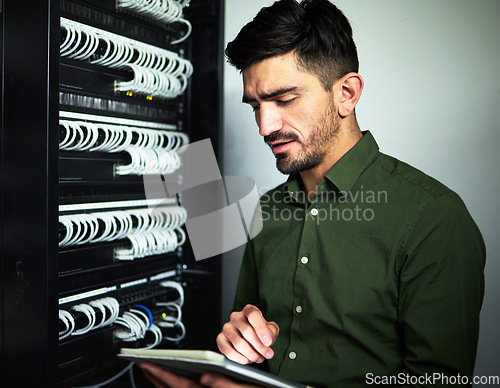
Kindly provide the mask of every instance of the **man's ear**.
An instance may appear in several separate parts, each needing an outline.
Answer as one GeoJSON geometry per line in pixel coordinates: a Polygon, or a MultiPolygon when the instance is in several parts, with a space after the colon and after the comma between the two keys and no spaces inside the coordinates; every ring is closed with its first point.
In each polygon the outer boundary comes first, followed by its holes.
{"type": "Polygon", "coordinates": [[[347,117],[353,112],[355,107],[361,96],[364,84],[364,81],[361,75],[352,72],[347,74],[338,81],[338,85],[340,88],[340,98],[338,106],[338,112],[341,117],[347,117]]]}

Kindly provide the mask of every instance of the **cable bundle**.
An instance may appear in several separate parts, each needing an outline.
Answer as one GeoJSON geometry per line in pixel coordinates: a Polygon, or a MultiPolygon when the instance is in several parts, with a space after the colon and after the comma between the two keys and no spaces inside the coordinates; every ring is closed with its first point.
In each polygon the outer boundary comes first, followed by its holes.
{"type": "Polygon", "coordinates": [[[175,289],[180,296],[175,300],[168,302],[158,302],[156,306],[166,307],[166,311],[162,314],[161,319],[156,326],[153,322],[153,316],[150,310],[146,307],[142,305],[137,305],[133,308],[123,313],[114,323],[122,327],[113,333],[117,339],[127,342],[136,341],[144,338],[148,330],[155,334],[155,342],[146,348],[151,348],[156,346],[160,343],[162,339],[170,341],[181,341],[185,336],[186,332],[184,324],[182,322],[182,306],[184,302],[184,291],[182,285],[175,281],[164,281],[159,284],[163,287],[175,289]],[[165,336],[159,328],[171,328],[180,329],[180,334],[175,337],[165,336]]]}
{"type": "Polygon", "coordinates": [[[132,148],[132,147],[125,150],[130,156],[131,160],[130,164],[116,167],[116,175],[139,175],[170,174],[179,169],[181,165],[181,161],[179,156],[176,152],[159,149],[150,149],[132,148]]]}
{"type": "Polygon", "coordinates": [[[155,97],[168,98],[174,98],[181,94],[186,90],[188,82],[187,78],[183,73],[176,76],[165,73],[159,70],[146,68],[133,64],[126,65],[133,71],[134,75],[133,79],[129,81],[120,81],[115,83],[115,90],[118,91],[125,92],[132,91],[136,93],[155,97]]]}
{"type": "Polygon", "coordinates": [[[186,334],[186,330],[182,320],[182,308],[184,301],[184,291],[182,285],[174,281],[166,281],[159,283],[162,287],[175,289],[179,295],[178,299],[168,302],[160,302],[156,305],[166,307],[167,311],[162,314],[161,320],[157,325],[163,328],[177,329],[181,331],[178,336],[174,337],[164,335],[165,340],[176,342],[182,340],[186,334]]]}
{"type": "Polygon", "coordinates": [[[187,33],[180,39],[170,42],[173,44],[179,43],[187,39],[191,33],[192,27],[190,22],[182,18],[183,8],[189,5],[190,0],[183,0],[179,1],[169,0],[118,0],[117,4],[117,8],[127,9],[129,11],[157,21],[167,23],[180,22],[185,23],[188,27],[187,33]]]}
{"type": "MultiPolygon", "coordinates": [[[[185,234],[180,228],[185,222],[187,218],[187,211],[181,206],[160,206],[152,210],[148,208],[131,209],[115,211],[64,215],[59,216],[59,222],[64,227],[65,233],[59,243],[60,247],[79,245],[88,243],[107,242],[125,238],[129,238],[134,247],[134,242],[142,237],[138,236],[152,236],[160,240],[165,237],[169,241],[157,243],[158,251],[151,249],[132,248],[134,257],[137,252],[155,254],[160,251],[165,254],[167,245],[171,252],[185,242],[185,234]],[[179,238],[168,237],[175,231],[180,234],[179,238]]],[[[120,254],[130,259],[130,252],[126,250],[120,254]]],[[[150,239],[152,237],[144,237],[150,239]]]]}
{"type": "Polygon", "coordinates": [[[147,233],[131,235],[127,237],[132,245],[132,249],[127,249],[117,250],[115,256],[116,260],[133,260],[137,258],[141,258],[153,255],[163,254],[173,252],[178,247],[184,244],[186,237],[185,233],[182,229],[178,228],[174,230],[155,231],[147,233]]]}
{"type": "Polygon", "coordinates": [[[180,57],[176,53],[103,30],[61,17],[61,27],[65,33],[60,49],[60,56],[80,60],[90,60],[90,63],[113,68],[129,69],[134,75],[132,81],[120,81],[115,83],[116,91],[132,92],[159,98],[173,98],[183,93],[187,87],[187,79],[192,75],[193,69],[192,64],[187,60],[180,57]]]}
{"type": "MultiPolygon", "coordinates": [[[[145,338],[147,332],[153,333],[155,339],[152,343],[142,348],[145,349],[150,349],[155,347],[161,343],[163,337],[160,328],[153,323],[153,319],[151,311],[147,307],[140,305],[136,305],[135,308],[123,313],[121,317],[117,318],[115,322],[117,325],[122,327],[114,332],[115,338],[126,342],[135,341],[145,338]]],[[[98,388],[109,384],[115,381],[127,372],[130,372],[131,386],[135,388],[135,383],[133,377],[133,372],[132,368],[135,363],[131,362],[121,371],[112,377],[98,384],[93,385],[90,387],[81,387],[84,388],[98,388]]]]}
{"type": "Polygon", "coordinates": [[[66,326],[63,330],[59,332],[59,341],[72,335],[75,336],[85,334],[92,330],[107,326],[114,322],[118,318],[119,310],[119,303],[115,298],[109,297],[105,297],[92,301],[89,303],[82,303],[71,307],[72,310],[78,313],[85,315],[87,319],[87,323],[83,328],[76,329],[75,318],[69,311],[62,309],[59,310],[59,320],[66,326]],[[98,323],[97,320],[96,309],[100,311],[102,318],[98,323]]]}
{"type": "MultiPolygon", "coordinates": [[[[184,290],[181,284],[175,281],[166,280],[160,283],[162,287],[175,289],[179,295],[176,300],[155,305],[166,307],[166,311],[162,314],[158,325],[154,323],[153,313],[146,306],[138,304],[119,315],[120,306],[117,300],[111,297],[105,297],[86,303],[81,303],[71,307],[73,311],[81,313],[87,317],[88,323],[82,328],[75,330],[75,317],[65,309],[59,309],[59,320],[64,323],[65,328],[59,332],[59,339],[61,340],[71,335],[82,335],[90,331],[112,324],[116,325],[113,334],[115,339],[126,342],[135,342],[145,339],[148,332],[152,333],[154,337],[153,341],[142,348],[149,349],[156,347],[164,340],[177,342],[183,339],[187,333],[182,321],[182,308],[184,301],[184,290]],[[161,328],[181,330],[178,336],[173,337],[164,335],[161,328]],[[97,309],[101,312],[102,318],[97,323],[97,309]],[[109,310],[109,315],[106,310],[109,310]]],[[[114,381],[128,371],[131,372],[132,385],[135,386],[131,369],[134,363],[130,363],[119,373],[105,381],[92,386],[94,388],[104,386],[114,381]]]]}
{"type": "Polygon", "coordinates": [[[129,311],[124,312],[121,316],[116,319],[115,324],[123,327],[114,332],[115,338],[127,342],[136,341],[145,338],[147,331],[153,332],[155,339],[153,343],[146,346],[145,349],[149,349],[157,346],[162,340],[163,336],[160,328],[153,323],[153,318],[150,310],[141,305],[136,305],[137,308],[130,309],[129,311]]]}
{"type": "Polygon", "coordinates": [[[162,131],[137,127],[99,123],[94,123],[83,121],[60,120],[61,136],[59,149],[69,151],[96,151],[113,153],[126,152],[131,156],[131,164],[116,167],[116,174],[123,175],[168,174],[175,172],[180,167],[181,163],[179,156],[175,151],[189,142],[189,138],[184,132],[162,131]]]}
{"type": "Polygon", "coordinates": [[[156,130],[137,127],[104,123],[96,123],[85,121],[59,120],[59,124],[62,131],[59,146],[60,150],[73,151],[107,152],[112,153],[121,152],[130,148],[151,149],[160,149],[166,151],[175,151],[180,147],[187,144],[189,141],[187,134],[181,132],[156,130]]]}
{"type": "MultiPolygon", "coordinates": [[[[164,227],[139,228],[133,233],[127,236],[132,248],[116,250],[115,257],[118,260],[132,260],[158,254],[162,254],[171,252],[184,244],[186,240],[186,236],[184,230],[180,228],[185,222],[187,218],[187,213],[184,208],[178,206],[179,211],[175,212],[169,213],[170,217],[164,227]]],[[[156,209],[151,213],[147,214],[160,221],[165,220],[159,207],[157,211],[156,209]]]]}

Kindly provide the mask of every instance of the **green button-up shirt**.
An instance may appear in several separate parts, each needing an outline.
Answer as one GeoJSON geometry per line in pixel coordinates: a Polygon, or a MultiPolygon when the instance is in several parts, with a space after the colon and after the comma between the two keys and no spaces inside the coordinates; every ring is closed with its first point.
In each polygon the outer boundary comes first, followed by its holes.
{"type": "Polygon", "coordinates": [[[239,311],[247,304],[257,305],[267,320],[276,322],[281,330],[274,347],[275,355],[268,363],[269,371],[290,380],[315,386],[340,387],[387,381],[400,385],[418,381],[406,375],[422,376],[418,382],[429,383],[422,378],[434,373],[450,376],[472,376],[478,339],[479,315],[484,289],[485,247],[480,233],[459,196],[442,184],[409,165],[379,152],[377,144],[369,132],[365,132],[363,138],[330,169],[319,186],[315,197],[308,202],[299,176],[294,176],[261,198],[263,229],[247,246],[240,274],[234,308],[239,311]]]}

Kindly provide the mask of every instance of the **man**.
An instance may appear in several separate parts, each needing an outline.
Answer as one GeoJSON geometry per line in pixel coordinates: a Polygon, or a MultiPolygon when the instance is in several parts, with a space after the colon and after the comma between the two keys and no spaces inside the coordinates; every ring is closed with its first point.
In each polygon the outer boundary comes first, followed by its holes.
{"type": "MultiPolygon", "coordinates": [[[[226,54],[232,64],[242,72],[244,85],[243,101],[254,109],[259,132],[275,155],[278,169],[289,176],[288,181],[261,197],[263,229],[247,246],[240,274],[234,311],[216,340],[220,351],[235,362],[262,364],[271,372],[287,379],[317,387],[346,387],[376,383],[396,385],[424,385],[446,383],[445,377],[467,376],[470,380],[473,374],[484,283],[485,248],[481,235],[460,198],[444,185],[402,162],[381,153],[372,135],[359,129],[355,114],[355,107],[361,95],[364,82],[358,71],[358,58],[349,22],[335,6],[326,0],[282,0],[262,10],[227,47],[226,54]]],[[[202,382],[214,386],[234,386],[219,376],[203,376],[202,382]]],[[[175,386],[172,375],[161,375],[162,382],[175,386]]]]}

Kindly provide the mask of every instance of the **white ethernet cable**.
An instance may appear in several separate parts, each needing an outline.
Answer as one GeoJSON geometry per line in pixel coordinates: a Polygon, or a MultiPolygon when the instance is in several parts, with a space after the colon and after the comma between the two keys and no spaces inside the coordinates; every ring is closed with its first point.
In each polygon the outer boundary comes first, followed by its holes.
{"type": "Polygon", "coordinates": [[[75,320],[72,314],[66,310],[62,309],[59,309],[59,319],[65,324],[65,329],[59,332],[59,340],[63,340],[71,335],[82,335],[88,333],[89,331],[107,326],[114,322],[117,318],[119,313],[119,303],[114,297],[105,297],[92,301],[72,306],[72,310],[82,313],[87,317],[88,321],[87,325],[81,329],[75,330],[75,320]],[[101,312],[102,318],[100,322],[96,322],[96,312],[95,308],[101,312]],[[106,309],[109,310],[109,317],[106,318],[106,309]]]}
{"type": "Polygon", "coordinates": [[[75,326],[75,322],[73,317],[68,311],[59,309],[59,319],[65,324],[66,328],[62,331],[59,332],[59,340],[65,339],[65,338],[69,337],[74,330],[75,326]]]}
{"type": "MultiPolygon", "coordinates": [[[[134,76],[131,81],[115,81],[115,90],[143,94],[149,97],[172,98],[182,94],[187,86],[187,79],[192,75],[193,69],[191,62],[181,57],[176,53],[81,23],[65,18],[60,18],[61,26],[66,33],[63,41],[60,46],[60,56],[81,60],[88,60],[93,64],[114,68],[127,68],[132,70],[134,76]],[[104,45],[103,52],[96,50],[104,45]]],[[[188,37],[186,36],[172,43],[178,43],[188,37]]]]}
{"type": "Polygon", "coordinates": [[[179,296],[176,300],[167,302],[158,302],[156,306],[162,306],[167,308],[167,310],[174,311],[176,312],[176,316],[169,316],[166,312],[162,314],[162,319],[157,325],[164,328],[176,328],[180,329],[180,334],[176,337],[172,337],[164,335],[163,339],[170,341],[176,342],[181,340],[185,337],[186,333],[185,326],[182,321],[182,307],[184,303],[184,290],[181,284],[175,281],[168,280],[160,283],[161,286],[167,288],[172,288],[176,290],[179,296]]]}
{"type": "Polygon", "coordinates": [[[170,43],[172,44],[177,44],[186,40],[190,35],[192,31],[192,26],[190,22],[182,17],[183,12],[183,8],[189,5],[190,0],[175,1],[173,0],[117,0],[117,8],[123,8],[135,13],[149,18],[156,21],[163,22],[168,24],[176,22],[181,22],[187,25],[188,29],[184,36],[170,43]]]}
{"type": "Polygon", "coordinates": [[[82,335],[88,332],[93,328],[95,323],[96,317],[95,311],[90,305],[82,303],[74,306],[73,305],[72,309],[78,312],[85,314],[88,319],[88,325],[80,329],[72,331],[71,335],[82,335]]]}
{"type": "Polygon", "coordinates": [[[157,207],[153,210],[146,208],[129,209],[83,214],[77,214],[59,215],[59,221],[65,231],[65,235],[59,243],[60,247],[70,246],[79,244],[111,241],[127,238],[132,242],[132,250],[126,249],[118,250],[116,255],[118,259],[129,260],[154,254],[167,253],[173,251],[184,243],[186,239],[186,233],[180,228],[186,222],[187,213],[184,207],[168,205],[157,207]]]}
{"type": "MultiPolygon", "coordinates": [[[[128,313],[124,313],[123,316],[117,319],[124,318],[116,323],[120,324],[127,330],[120,330],[115,333],[116,338],[122,339],[125,338],[131,338],[137,330],[145,335],[146,331],[150,331],[154,334],[155,338],[154,342],[143,348],[146,349],[151,349],[161,343],[163,337],[160,328],[151,322],[148,316],[138,309],[131,309],[128,313]]],[[[127,372],[130,371],[131,375],[131,381],[132,387],[136,387],[133,379],[132,368],[135,363],[131,362],[124,369],[114,376],[103,382],[89,387],[80,387],[83,388],[98,388],[109,384],[114,381],[115,381],[127,372]]],[[[139,307],[146,309],[143,305],[139,307]]]]}

